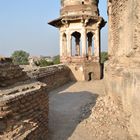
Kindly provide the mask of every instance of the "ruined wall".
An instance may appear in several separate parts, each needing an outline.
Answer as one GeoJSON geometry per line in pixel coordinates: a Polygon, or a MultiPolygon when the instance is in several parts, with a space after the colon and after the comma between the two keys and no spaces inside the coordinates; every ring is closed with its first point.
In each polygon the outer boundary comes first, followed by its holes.
{"type": "Polygon", "coordinates": [[[70,77],[70,70],[66,65],[60,64],[59,65],[55,65],[46,67],[39,67],[29,68],[25,68],[25,71],[29,74],[27,75],[33,79],[36,79],[44,83],[46,83],[47,87],[47,91],[49,91],[53,89],[57,88],[65,84],[71,80],[70,77]]]}
{"type": "Polygon", "coordinates": [[[108,4],[109,24],[109,56],[110,56],[109,60],[105,65],[105,81],[107,94],[108,94],[113,97],[113,99],[117,101],[121,100],[122,103],[125,111],[130,115],[131,115],[131,129],[133,133],[132,134],[136,136],[140,136],[140,130],[139,132],[140,126],[140,96],[139,92],[140,88],[140,1],[138,0],[109,0],[108,4]]]}
{"type": "Polygon", "coordinates": [[[48,132],[48,97],[44,87],[43,89],[40,83],[29,83],[23,86],[19,86],[15,88],[13,88],[9,91],[7,90],[3,90],[0,92],[5,93],[0,99],[0,139],[3,140],[14,140],[27,139],[31,140],[33,139],[37,140],[40,139],[47,138],[48,132]]]}
{"type": "Polygon", "coordinates": [[[49,106],[48,91],[63,85],[70,81],[70,70],[67,66],[63,65],[58,65],[47,67],[31,67],[29,66],[22,71],[24,69],[17,65],[13,65],[12,60],[8,58],[1,58],[0,61],[0,140],[24,140],[22,139],[29,140],[47,140],[48,132],[48,116],[49,106]]]}
{"type": "Polygon", "coordinates": [[[29,78],[25,73],[26,72],[22,72],[20,67],[16,65],[13,65],[10,59],[5,59],[5,58],[0,60],[0,80],[1,84],[0,85],[0,140],[43,140],[47,140],[48,130],[48,95],[46,92],[46,84],[39,82],[29,78]],[[25,77],[27,78],[16,79],[16,75],[19,75],[19,77],[25,77]],[[9,80],[11,82],[8,82],[8,78],[9,80]],[[12,81],[13,79],[13,83],[12,85],[12,81]]]}
{"type": "Polygon", "coordinates": [[[29,78],[26,74],[26,73],[22,71],[22,67],[21,69],[18,65],[13,65],[12,62],[13,61],[9,58],[0,58],[0,87],[4,87],[12,85],[18,82],[22,82],[28,80],[29,78]]]}

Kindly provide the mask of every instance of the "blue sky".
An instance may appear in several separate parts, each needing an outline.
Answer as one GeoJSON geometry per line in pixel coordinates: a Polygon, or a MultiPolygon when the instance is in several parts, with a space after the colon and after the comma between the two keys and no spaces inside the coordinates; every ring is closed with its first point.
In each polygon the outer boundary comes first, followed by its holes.
{"type": "MultiPolygon", "coordinates": [[[[18,50],[24,50],[35,56],[35,55],[39,56],[40,55],[48,55],[52,56],[58,54],[59,54],[59,33],[58,29],[55,28],[48,25],[47,22],[56,18],[59,17],[60,4],[60,0],[0,0],[0,55],[6,56],[10,56],[13,51],[18,50]]],[[[102,50],[107,50],[107,26],[102,29],[102,38],[101,42],[102,46],[102,50]]],[[[100,12],[101,16],[103,16],[105,20],[107,20],[106,7],[106,0],[100,0],[99,9],[100,7],[100,12]]]]}

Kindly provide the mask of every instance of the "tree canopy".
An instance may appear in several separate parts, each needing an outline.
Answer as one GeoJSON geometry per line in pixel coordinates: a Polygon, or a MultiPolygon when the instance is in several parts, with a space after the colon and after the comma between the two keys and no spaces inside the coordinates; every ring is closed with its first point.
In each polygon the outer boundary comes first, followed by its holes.
{"type": "Polygon", "coordinates": [[[54,65],[54,63],[52,62],[50,62],[42,58],[42,59],[38,61],[38,64],[36,64],[37,66],[44,67],[52,65],[54,65]]]}
{"type": "Polygon", "coordinates": [[[27,65],[28,63],[28,61],[29,53],[26,52],[22,50],[16,50],[18,51],[14,51],[11,56],[12,60],[13,58],[13,62],[14,64],[23,65],[27,65]]]}
{"type": "Polygon", "coordinates": [[[108,53],[106,52],[101,52],[101,63],[103,63],[108,60],[108,53]]]}
{"type": "Polygon", "coordinates": [[[60,64],[60,56],[58,55],[56,56],[54,56],[53,59],[53,63],[56,64],[60,64]]]}

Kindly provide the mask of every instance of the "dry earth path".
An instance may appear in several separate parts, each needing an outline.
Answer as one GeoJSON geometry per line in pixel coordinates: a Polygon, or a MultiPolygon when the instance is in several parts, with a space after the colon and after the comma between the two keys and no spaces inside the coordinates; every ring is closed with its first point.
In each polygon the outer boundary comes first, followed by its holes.
{"type": "MultiPolygon", "coordinates": [[[[94,81],[90,82],[83,82],[71,83],[64,85],[64,86],[49,93],[49,105],[50,109],[49,114],[49,140],[73,140],[71,137],[75,132],[76,129],[81,122],[90,116],[91,112],[91,110],[95,104],[96,100],[99,95],[104,95],[104,88],[103,81],[94,81]],[[86,111],[83,113],[87,115],[84,116],[82,111],[86,111]],[[85,110],[82,109],[84,108],[85,110]]],[[[76,132],[77,137],[75,140],[89,140],[88,137],[88,131],[87,133],[85,128],[82,132],[84,132],[83,135],[79,132],[79,133],[76,132]]]]}

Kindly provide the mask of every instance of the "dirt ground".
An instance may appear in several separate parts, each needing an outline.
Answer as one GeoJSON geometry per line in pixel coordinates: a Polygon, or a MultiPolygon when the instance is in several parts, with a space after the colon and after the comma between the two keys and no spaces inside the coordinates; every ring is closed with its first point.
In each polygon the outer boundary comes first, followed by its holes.
{"type": "MultiPolygon", "coordinates": [[[[50,107],[49,116],[49,140],[68,140],[68,139],[72,140],[70,137],[75,131],[78,125],[82,120],[81,121],[82,110],[85,106],[89,105],[86,110],[87,111],[86,118],[84,115],[84,119],[88,118],[90,114],[92,108],[95,104],[96,100],[99,95],[104,95],[104,90],[103,81],[96,81],[94,82],[86,82],[70,83],[58,89],[53,91],[49,94],[49,98],[50,102],[49,103],[50,107]]],[[[79,140],[81,140],[80,137],[79,140]]]]}
{"type": "Polygon", "coordinates": [[[49,98],[49,108],[50,106],[49,114],[49,140],[131,140],[128,130],[129,124],[129,118],[122,110],[120,105],[115,105],[109,97],[105,96],[105,90],[104,86],[103,81],[93,81],[89,82],[83,82],[71,83],[67,84],[62,87],[51,92],[50,91],[49,98]]]}

